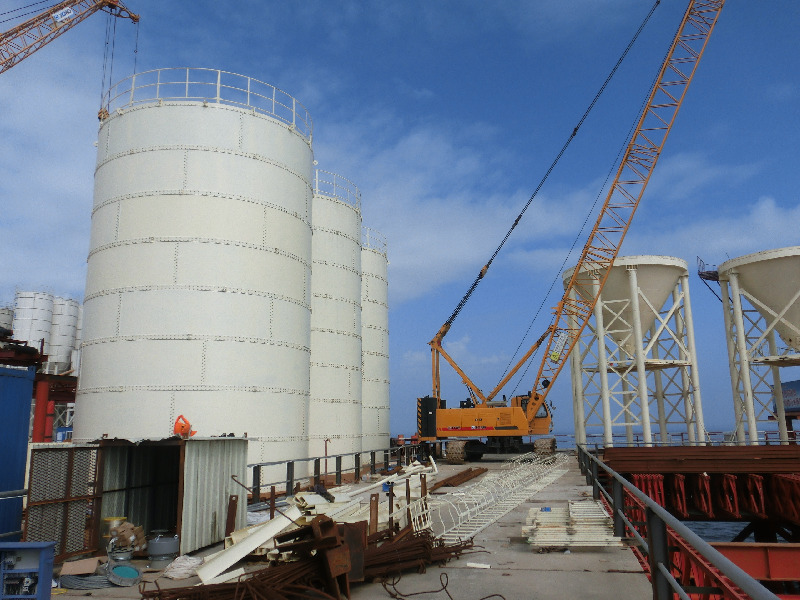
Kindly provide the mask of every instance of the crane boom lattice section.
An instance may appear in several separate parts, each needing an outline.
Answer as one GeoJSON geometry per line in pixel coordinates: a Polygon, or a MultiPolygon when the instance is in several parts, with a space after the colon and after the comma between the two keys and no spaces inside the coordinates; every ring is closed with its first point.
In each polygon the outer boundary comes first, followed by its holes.
{"type": "MultiPolygon", "coordinates": [[[[660,72],[594,227],[587,241],[562,299],[555,308],[555,317],[534,388],[540,404],[544,401],[550,385],[563,367],[582,330],[587,325],[613,262],[618,253],[635,211],[651,176],[724,3],[724,0],[698,0],[690,4],[660,72]],[[595,289],[596,293],[589,297],[569,293],[574,289],[595,289]]],[[[530,422],[536,407],[528,411],[530,422]]]]}
{"type": "Polygon", "coordinates": [[[0,35],[0,73],[5,72],[59,36],[72,28],[99,10],[108,9],[116,16],[122,16],[136,22],[140,19],[116,0],[65,0],[0,35]]]}

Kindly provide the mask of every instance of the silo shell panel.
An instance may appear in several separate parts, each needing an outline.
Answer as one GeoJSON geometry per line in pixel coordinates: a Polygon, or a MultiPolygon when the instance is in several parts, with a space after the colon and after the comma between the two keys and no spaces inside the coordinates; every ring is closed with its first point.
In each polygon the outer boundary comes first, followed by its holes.
{"type": "Polygon", "coordinates": [[[201,435],[249,435],[251,463],[306,456],[310,353],[311,187],[313,157],[309,137],[259,110],[185,100],[147,103],[112,111],[100,128],[85,303],[81,365],[74,438],[93,439],[103,436],[133,439],[170,437],[176,417],[183,414],[201,435]]]}
{"type": "Polygon", "coordinates": [[[360,194],[352,183],[333,174],[317,171],[314,184],[319,185],[321,172],[323,179],[338,182],[328,193],[321,193],[319,186],[315,190],[312,205],[312,221],[313,225],[312,256],[311,379],[311,394],[309,424],[309,455],[322,456],[327,448],[329,454],[361,451],[361,301],[360,248],[361,215],[358,202],[350,202],[351,198],[359,198],[360,194]],[[352,194],[339,194],[343,183],[352,194]]]}
{"type": "Polygon", "coordinates": [[[26,342],[33,347],[40,348],[40,340],[44,340],[44,353],[49,355],[54,298],[52,294],[41,292],[32,292],[18,291],[15,297],[15,306],[12,327],[15,339],[26,342]]]}
{"type": "Polygon", "coordinates": [[[796,332],[800,327],[800,303],[796,299],[800,285],[800,280],[796,277],[786,277],[787,273],[795,274],[800,273],[800,246],[763,251],[729,260],[719,266],[719,275],[721,279],[728,279],[728,273],[735,271],[738,275],[739,286],[759,301],[752,304],[767,322],[771,323],[775,318],[774,314],[782,314],[782,318],[776,323],[775,328],[783,341],[796,351],[800,351],[800,335],[796,332]]]}
{"type": "MultiPolygon", "coordinates": [[[[634,351],[629,333],[633,322],[633,315],[629,304],[621,304],[630,298],[630,286],[627,270],[636,267],[637,283],[640,292],[656,310],[662,307],[672,292],[680,276],[687,273],[687,263],[681,259],[664,256],[627,256],[616,258],[602,291],[604,306],[604,318],[609,328],[608,333],[630,356],[634,351]]],[[[644,332],[648,331],[655,321],[655,312],[643,309],[640,313],[640,324],[644,332]]],[[[594,296],[594,292],[590,285],[578,285],[577,291],[584,299],[591,300],[594,296]]],[[[575,267],[564,272],[563,277],[565,286],[569,282],[575,267]]]]}
{"type": "MultiPolygon", "coordinates": [[[[375,246],[367,245],[362,249],[362,323],[363,405],[362,418],[364,435],[362,444],[365,450],[384,448],[388,446],[390,437],[389,412],[389,342],[387,257],[385,241],[375,246]]],[[[373,233],[366,229],[365,238],[369,241],[373,233]]]]}

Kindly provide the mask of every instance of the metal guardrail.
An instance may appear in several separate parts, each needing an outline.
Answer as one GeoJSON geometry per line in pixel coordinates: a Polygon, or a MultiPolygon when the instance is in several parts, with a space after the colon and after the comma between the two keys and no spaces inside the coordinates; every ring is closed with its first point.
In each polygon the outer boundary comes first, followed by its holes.
{"type": "MultiPolygon", "coordinates": [[[[22,498],[26,496],[28,491],[27,489],[21,489],[19,490],[13,490],[0,492],[0,501],[11,499],[22,498]]],[[[0,532],[0,541],[6,538],[18,537],[22,535],[22,530],[20,530],[5,532],[0,532]]]]}
{"type": "Polygon", "coordinates": [[[137,73],[118,82],[104,93],[102,105],[107,113],[137,105],[164,102],[197,102],[228,105],[243,108],[278,119],[297,131],[307,142],[311,143],[313,126],[310,114],[302,104],[286,92],[267,83],[235,73],[207,68],[164,68],[137,73]]]}
{"type": "Polygon", "coordinates": [[[387,469],[392,465],[401,466],[410,464],[411,460],[419,455],[427,456],[431,448],[431,444],[408,444],[389,448],[319,457],[312,457],[287,461],[279,461],[248,464],[247,468],[251,470],[251,482],[252,502],[259,502],[262,488],[281,487],[286,495],[290,495],[304,482],[313,485],[319,485],[329,476],[334,475],[335,485],[341,485],[346,474],[351,473],[356,481],[360,478],[364,469],[368,466],[370,474],[378,473],[378,468],[387,469]],[[265,468],[284,466],[286,475],[284,481],[262,482],[262,473],[265,468]],[[297,463],[312,463],[312,473],[306,476],[295,477],[297,463]],[[331,471],[327,470],[331,461],[335,468],[331,471]],[[365,455],[369,457],[366,463],[362,459],[365,455]]]}
{"type": "Polygon", "coordinates": [[[614,534],[619,537],[635,537],[641,552],[648,558],[654,600],[672,600],[676,593],[681,599],[689,600],[691,594],[695,597],[730,597],[724,593],[725,582],[719,576],[714,583],[714,587],[688,585],[679,581],[680,574],[673,560],[675,547],[670,545],[671,533],[686,541],[693,550],[712,566],[717,573],[725,577],[753,600],[777,600],[777,596],[715,549],[666,510],[597,458],[587,451],[585,447],[578,447],[579,465],[593,491],[593,499],[598,500],[602,495],[611,507],[614,527],[614,534]],[[644,522],[633,522],[626,513],[626,509],[637,508],[626,502],[626,496],[644,508],[644,522]],[[609,477],[610,492],[605,488],[599,478],[601,471],[609,477]]]}

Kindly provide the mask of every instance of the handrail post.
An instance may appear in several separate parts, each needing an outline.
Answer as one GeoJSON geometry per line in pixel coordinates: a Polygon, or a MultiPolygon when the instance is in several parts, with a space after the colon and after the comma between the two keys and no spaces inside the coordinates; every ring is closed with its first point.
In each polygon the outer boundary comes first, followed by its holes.
{"type": "Polygon", "coordinates": [[[624,511],[624,490],[622,484],[614,478],[612,482],[613,516],[613,526],[614,536],[621,538],[625,537],[625,524],[622,515],[624,511]]]}
{"type": "Polygon", "coordinates": [[[673,595],[670,583],[658,567],[661,563],[669,570],[670,564],[666,524],[657,516],[651,508],[645,507],[645,517],[647,525],[648,557],[652,579],[653,595],[654,600],[671,600],[673,595]]]}
{"type": "Polygon", "coordinates": [[[321,470],[321,462],[319,458],[315,458],[314,461],[314,478],[313,476],[314,485],[319,485],[321,482],[321,478],[320,474],[321,470]]]}
{"type": "MultiPolygon", "coordinates": [[[[357,453],[354,457],[354,474],[355,478],[354,481],[356,482],[360,481],[361,475],[361,454],[357,453]]],[[[374,459],[373,462],[374,465],[374,459]]]]}
{"type": "Polygon", "coordinates": [[[286,463],[287,472],[286,479],[286,497],[293,496],[294,480],[294,461],[290,461],[286,463]]]}
{"type": "Polygon", "coordinates": [[[384,450],[384,463],[383,465],[385,470],[388,470],[390,467],[390,452],[387,448],[387,450],[384,450]]]}
{"type": "Polygon", "coordinates": [[[597,463],[593,461],[591,467],[591,473],[592,495],[594,500],[599,500],[600,498],[599,484],[598,473],[598,468],[597,463]]]}
{"type": "Polygon", "coordinates": [[[253,487],[252,502],[260,502],[261,474],[261,466],[256,464],[253,468],[253,480],[252,478],[253,487]]]}
{"type": "Polygon", "coordinates": [[[342,456],[336,456],[336,480],[335,478],[336,485],[342,485],[342,456]]]}
{"type": "Polygon", "coordinates": [[[376,452],[371,450],[370,455],[370,474],[374,474],[377,472],[376,467],[376,452]]]}

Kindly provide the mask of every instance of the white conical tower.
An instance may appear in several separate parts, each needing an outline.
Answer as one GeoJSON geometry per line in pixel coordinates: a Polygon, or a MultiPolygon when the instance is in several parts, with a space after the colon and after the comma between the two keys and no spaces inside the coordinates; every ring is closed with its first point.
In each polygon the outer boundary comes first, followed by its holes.
{"type": "MultiPolygon", "coordinates": [[[[691,442],[701,442],[705,439],[686,262],[677,258],[662,256],[628,256],[615,259],[601,294],[597,292],[604,273],[594,272],[595,287],[574,291],[588,298],[597,296],[593,317],[571,355],[576,438],[582,443],[597,435],[605,446],[623,443],[667,443],[673,434],[684,436],[691,442]]],[[[563,274],[565,285],[570,281],[574,267],[563,274]]]]}

